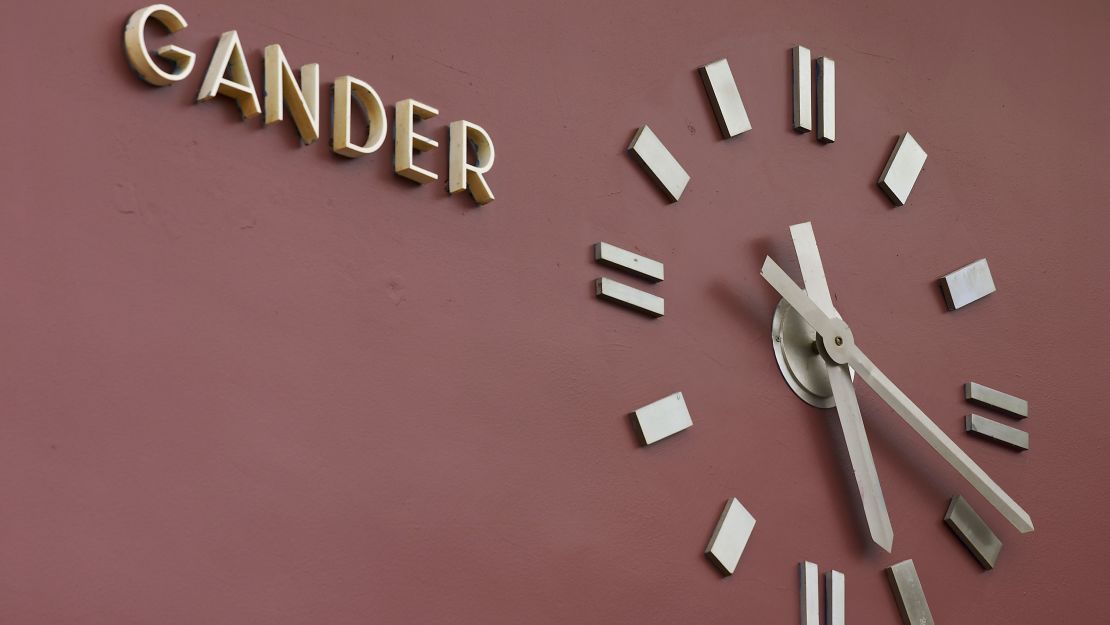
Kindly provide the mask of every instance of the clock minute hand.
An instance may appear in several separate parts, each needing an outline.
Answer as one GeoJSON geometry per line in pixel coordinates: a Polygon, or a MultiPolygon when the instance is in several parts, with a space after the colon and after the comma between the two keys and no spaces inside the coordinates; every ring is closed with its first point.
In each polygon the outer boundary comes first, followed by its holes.
{"type": "MultiPolygon", "coordinates": [[[[894,533],[867,437],[848,366],[824,359],[835,404],[853,472],[869,531],[874,542],[888,552],[892,549],[894,533]]],[[[822,311],[830,317],[839,316],[834,308],[811,224],[807,222],[790,228],[802,273],[806,291],[822,311]]]]}
{"type": "Polygon", "coordinates": [[[888,378],[877,368],[855,344],[850,328],[842,321],[830,318],[815,304],[771,258],[767,256],[761,271],[763,277],[821,336],[829,357],[838,363],[850,365],[879,396],[886,402],[990,503],[1023,534],[1034,530],[1030,516],[931,420],[888,378]]]}

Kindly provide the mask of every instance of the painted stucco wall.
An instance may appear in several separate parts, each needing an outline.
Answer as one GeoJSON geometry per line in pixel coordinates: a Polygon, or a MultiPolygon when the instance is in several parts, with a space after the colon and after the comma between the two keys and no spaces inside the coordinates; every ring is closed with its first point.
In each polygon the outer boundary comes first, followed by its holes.
{"type": "MultiPolygon", "coordinates": [[[[1109,8],[1102,2],[421,2],[175,2],[190,28],[166,39],[198,52],[198,68],[181,84],[158,90],[134,77],[122,51],[123,23],[139,2],[13,3],[1,22],[5,79],[0,268],[0,621],[15,624],[210,625],[795,623],[799,560],[845,571],[851,623],[899,623],[883,568],[913,557],[938,624],[1088,622],[1101,618],[1110,513],[1110,422],[1104,400],[1110,339],[1107,83],[1109,8]],[[895,528],[894,555],[869,549],[863,537],[834,415],[804,406],[781,381],[770,347],[770,319],[777,300],[757,273],[768,252],[797,277],[787,226],[812,220],[837,306],[870,356],[1032,514],[1037,532],[1020,536],[861,383],[856,385],[895,528]],[[410,96],[440,109],[425,131],[446,146],[448,121],[465,118],[486,127],[496,144],[492,204],[479,208],[436,183],[420,187],[392,174],[392,134],[381,152],[352,162],[332,155],[325,139],[301,148],[291,123],[242,122],[231,100],[193,104],[218,34],[238,29],[261,97],[262,47],[280,42],[293,65],[318,62],[324,82],[349,73],[372,84],[388,104],[410,96]],[[602,239],[664,261],[667,316],[654,321],[594,299],[592,279],[617,274],[592,263],[590,246],[602,239]],[[799,43],[838,60],[838,142],[828,147],[791,131],[790,47],[799,43]],[[962,384],[971,379],[1030,399],[1032,450],[1021,455],[964,435],[962,384]],[[648,123],[693,176],[685,197],[670,206],[623,151],[636,127],[648,123]],[[723,504],[735,495],[759,520],[737,573],[724,580],[701,555],[723,504]],[[755,129],[722,142],[695,69],[727,56],[755,129]],[[941,522],[950,495],[966,494],[1005,543],[997,570],[984,573],[941,522]],[[894,210],[874,183],[899,133],[909,130],[931,155],[908,205],[894,210]],[[637,446],[627,412],[680,389],[693,415],[694,428],[648,449],[637,446]],[[989,259],[999,292],[956,313],[946,312],[935,278],[982,256],[989,259]]],[[[419,158],[444,177],[446,149],[419,158]]]]}

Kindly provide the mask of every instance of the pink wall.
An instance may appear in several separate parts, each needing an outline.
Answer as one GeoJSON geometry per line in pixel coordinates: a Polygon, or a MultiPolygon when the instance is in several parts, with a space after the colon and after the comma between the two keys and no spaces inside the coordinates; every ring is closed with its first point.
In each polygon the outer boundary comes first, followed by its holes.
{"type": "MultiPolygon", "coordinates": [[[[914,557],[938,623],[1076,623],[1102,614],[1110,511],[1110,427],[1104,399],[1110,348],[1108,272],[1106,31],[1110,14],[1104,3],[663,2],[419,3],[180,0],[190,27],[173,40],[198,52],[201,66],[183,84],[155,90],[132,75],[121,49],[122,24],[139,2],[20,3],[5,10],[4,195],[0,251],[0,621],[16,624],[423,624],[796,623],[796,563],[805,558],[846,572],[851,623],[899,622],[882,569],[914,557]],[[856,384],[896,531],[894,555],[869,550],[862,539],[832,415],[801,404],[781,380],[768,344],[774,297],[757,273],[766,252],[797,276],[786,226],[812,219],[838,306],[873,359],[1030,511],[1038,531],[1020,536],[865,387],[856,384]],[[411,96],[441,109],[428,131],[445,144],[448,121],[465,118],[485,126],[496,141],[495,203],[479,209],[435,184],[419,187],[392,174],[391,148],[355,162],[331,156],[325,140],[300,148],[292,126],[242,122],[230,101],[192,105],[218,33],[234,27],[242,37],[261,94],[261,48],[279,42],[294,65],[318,61],[325,82],[348,72],[373,84],[387,103],[411,96]],[[592,263],[589,246],[602,239],[665,261],[667,317],[652,321],[593,299],[591,279],[613,273],[592,263]],[[790,130],[790,47],[798,42],[838,60],[838,142],[826,148],[790,130]],[[971,379],[1029,398],[1032,451],[1019,455],[963,434],[962,383],[971,379]],[[635,127],[648,122],[694,176],[682,202],[668,206],[623,151],[635,127]],[[737,140],[721,141],[695,69],[724,55],[730,60],[755,129],[737,140]],[[701,554],[724,500],[737,496],[759,520],[736,575],[723,580],[701,554]],[[997,570],[984,573],[941,523],[949,496],[966,494],[1006,543],[997,570]],[[893,210],[874,183],[899,132],[911,130],[931,156],[908,206],[893,210]],[[679,389],[685,393],[695,427],[650,449],[637,447],[626,412],[679,389]],[[1000,291],[962,311],[946,314],[935,277],[985,255],[1000,291]]],[[[444,173],[446,149],[422,158],[444,173]]]]}

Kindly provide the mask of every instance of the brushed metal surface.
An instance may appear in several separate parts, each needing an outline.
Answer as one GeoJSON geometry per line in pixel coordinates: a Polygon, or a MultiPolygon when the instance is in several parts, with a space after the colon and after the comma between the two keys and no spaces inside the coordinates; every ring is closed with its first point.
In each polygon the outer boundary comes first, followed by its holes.
{"type": "Polygon", "coordinates": [[[677,392],[638,409],[632,413],[644,445],[649,445],[679,432],[692,426],[692,420],[681,392],[677,392]]]}
{"type": "MultiPolygon", "coordinates": [[[[893,530],[854,389],[850,370],[847,365],[830,362],[822,358],[827,370],[828,379],[834,400],[869,532],[874,542],[888,552],[892,550],[893,530]]],[[[839,319],[839,314],[834,308],[811,222],[790,226],[790,232],[799,261],[806,290],[812,300],[826,316],[839,319]]]]}
{"type": "Polygon", "coordinates": [[[946,524],[984,568],[991,569],[995,566],[1002,547],[1001,541],[985,522],[962,496],[953,497],[944,518],[946,524]]]}
{"type": "Polygon", "coordinates": [[[830,408],[835,406],[825,361],[816,348],[817,333],[785,300],[780,300],[772,319],[772,346],[780,372],[788,385],[800,399],[817,408],[830,408]]]}
{"type": "Polygon", "coordinates": [[[816,96],[817,108],[817,120],[816,127],[818,140],[824,143],[832,143],[836,140],[835,108],[835,88],[836,66],[834,60],[826,57],[819,57],[815,63],[816,96]]]}
{"type": "Polygon", "coordinates": [[[922,588],[921,583],[912,560],[906,560],[892,566],[887,569],[888,578],[897,604],[905,625],[935,625],[922,588]]]}
{"type": "Polygon", "coordinates": [[[595,262],[624,271],[632,275],[654,282],[664,281],[664,264],[660,262],[604,242],[597,242],[594,247],[595,262]]]}
{"type": "Polygon", "coordinates": [[[1027,418],[1029,413],[1028,402],[1025,400],[974,382],[967,382],[964,386],[966,400],[987,407],[993,408],[1019,418],[1027,418]]]}
{"type": "Polygon", "coordinates": [[[683,193],[690,179],[689,175],[650,128],[644,124],[635,134],[628,148],[628,152],[653,179],[673,203],[677,202],[683,193]]]}
{"type": "Polygon", "coordinates": [[[817,564],[806,561],[799,564],[800,586],[800,625],[820,625],[819,618],[819,574],[817,564]]]}
{"type": "Polygon", "coordinates": [[[897,206],[902,206],[907,202],[910,194],[927,158],[927,154],[916,141],[908,131],[900,137],[878,181],[879,186],[893,203],[897,206]]]}
{"type": "Polygon", "coordinates": [[[794,98],[793,121],[793,130],[803,133],[811,131],[813,126],[812,115],[811,66],[811,54],[808,48],[799,45],[793,48],[793,94],[794,98]]]}
{"type": "Polygon", "coordinates": [[[994,292],[996,288],[986,259],[984,258],[969,264],[944,276],[939,281],[949,310],[957,310],[994,292]]]}
{"type": "Polygon", "coordinates": [[[715,529],[705,550],[705,556],[726,575],[730,575],[734,573],[743,551],[754,528],[756,520],[736,498],[731,498],[726,503],[715,529]]]}
{"type": "Polygon", "coordinates": [[[968,414],[965,420],[965,428],[967,432],[1017,450],[1024,451],[1029,449],[1029,433],[1008,425],[1000,423],[976,414],[968,414]]]}
{"type": "Polygon", "coordinates": [[[845,577],[843,573],[838,571],[833,570],[826,573],[826,625],[845,625],[845,577]]]}
{"type": "Polygon", "coordinates": [[[699,68],[699,73],[708,96],[723,137],[730,138],[751,130],[752,127],[727,59],[721,59],[699,68]]]}
{"type": "Polygon", "coordinates": [[[1034,528],[1028,513],[996,483],[887,377],[873,364],[854,342],[852,331],[843,321],[827,317],[812,300],[771,258],[767,256],[760,274],[796,310],[814,327],[821,336],[826,353],[836,362],[850,365],[879,396],[920,436],[1021,532],[1031,532],[1034,528]]]}
{"type": "Polygon", "coordinates": [[[653,317],[662,317],[664,313],[664,299],[608,278],[600,277],[595,280],[595,290],[597,298],[609,301],[653,317]]]}

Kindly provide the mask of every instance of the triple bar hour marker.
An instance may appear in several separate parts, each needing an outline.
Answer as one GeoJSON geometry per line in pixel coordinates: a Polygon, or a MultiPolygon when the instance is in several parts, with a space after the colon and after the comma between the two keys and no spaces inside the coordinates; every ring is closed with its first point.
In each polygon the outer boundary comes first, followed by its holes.
{"type": "MultiPolygon", "coordinates": [[[[663,263],[604,242],[599,242],[594,245],[594,258],[597,263],[620,270],[650,282],[661,282],[664,278],[664,267],[663,263]]],[[[597,297],[637,311],[652,317],[660,317],[664,315],[664,299],[657,296],[605,277],[600,277],[595,280],[595,291],[597,297]]]]}

